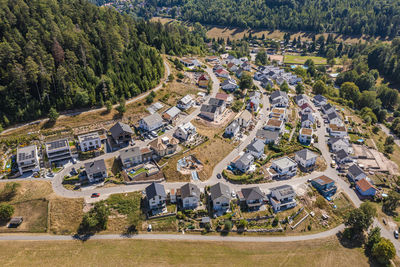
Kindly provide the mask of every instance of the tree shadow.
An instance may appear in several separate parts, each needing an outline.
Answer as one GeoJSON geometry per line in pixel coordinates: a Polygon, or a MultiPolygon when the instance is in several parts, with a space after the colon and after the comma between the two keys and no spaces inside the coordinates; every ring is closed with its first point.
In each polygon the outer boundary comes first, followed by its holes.
{"type": "Polygon", "coordinates": [[[94,233],[79,233],[79,232],[74,235],[71,237],[75,240],[78,240],[84,242],[88,241],[93,235],[94,237],[94,233]]]}
{"type": "Polygon", "coordinates": [[[56,121],[47,120],[42,126],[41,129],[49,129],[54,127],[56,123],[56,121]]]}
{"type": "Polygon", "coordinates": [[[338,239],[338,240],[343,247],[351,249],[355,248],[359,248],[362,247],[365,238],[353,236],[352,238],[348,238],[344,232],[338,232],[336,235],[338,239]]]}

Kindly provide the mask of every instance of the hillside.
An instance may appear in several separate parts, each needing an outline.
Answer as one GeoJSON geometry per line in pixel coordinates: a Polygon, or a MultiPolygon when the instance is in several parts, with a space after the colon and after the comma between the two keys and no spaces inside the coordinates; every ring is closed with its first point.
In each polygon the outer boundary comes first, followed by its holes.
{"type": "Polygon", "coordinates": [[[83,0],[2,0],[0,7],[0,120],[4,127],[11,123],[31,120],[46,115],[51,107],[61,110],[99,105],[103,105],[107,99],[115,103],[121,97],[129,98],[153,87],[158,83],[164,72],[163,61],[157,50],[148,45],[144,33],[140,33],[137,28],[137,22],[126,16],[121,15],[113,9],[100,8],[83,0]]]}
{"type": "Polygon", "coordinates": [[[400,28],[400,1],[379,0],[375,1],[363,0],[332,0],[328,1],[308,0],[239,0],[235,1],[227,0],[216,0],[212,1],[204,0],[152,0],[147,2],[148,8],[155,7],[178,7],[178,9],[173,9],[169,12],[172,17],[178,16],[184,20],[222,26],[234,26],[244,28],[264,28],[270,30],[308,31],[317,32],[335,32],[348,35],[355,35],[364,34],[373,36],[390,37],[396,36],[400,28]]]}

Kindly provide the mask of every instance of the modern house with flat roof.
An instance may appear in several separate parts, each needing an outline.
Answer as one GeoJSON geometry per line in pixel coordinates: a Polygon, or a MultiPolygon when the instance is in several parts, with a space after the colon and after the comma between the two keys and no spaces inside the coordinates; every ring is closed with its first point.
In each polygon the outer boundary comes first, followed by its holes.
{"type": "Polygon", "coordinates": [[[297,204],[295,199],[296,195],[296,194],[292,186],[288,185],[283,185],[271,189],[271,194],[270,192],[269,199],[271,204],[274,210],[274,212],[278,212],[284,210],[295,207],[297,204]]]}
{"type": "Polygon", "coordinates": [[[67,160],[72,158],[72,156],[69,144],[68,139],[58,139],[60,140],[50,141],[52,142],[47,142],[45,146],[46,148],[47,157],[50,164],[54,162],[60,161],[67,160]]]}
{"type": "Polygon", "coordinates": [[[334,195],[336,193],[337,189],[334,180],[324,175],[323,175],[311,180],[311,183],[314,188],[316,188],[319,193],[324,197],[330,197],[334,195]]]}
{"type": "Polygon", "coordinates": [[[296,175],[297,171],[297,163],[289,157],[285,156],[272,161],[271,167],[269,168],[273,170],[272,172],[270,169],[270,173],[271,173],[273,178],[289,178],[296,175]]]}
{"type": "Polygon", "coordinates": [[[81,150],[82,151],[84,152],[97,149],[101,147],[101,142],[99,134],[96,132],[91,132],[93,133],[89,133],[82,135],[78,136],[78,138],[81,150]]]}
{"type": "Polygon", "coordinates": [[[29,145],[31,146],[22,147],[18,147],[17,150],[17,163],[19,171],[21,175],[28,172],[36,172],[40,170],[38,151],[36,145],[29,145]]]}

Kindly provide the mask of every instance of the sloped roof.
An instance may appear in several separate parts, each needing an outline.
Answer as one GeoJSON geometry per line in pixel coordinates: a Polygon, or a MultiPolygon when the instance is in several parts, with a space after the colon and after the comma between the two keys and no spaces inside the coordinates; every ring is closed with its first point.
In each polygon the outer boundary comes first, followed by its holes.
{"type": "Polygon", "coordinates": [[[148,125],[151,125],[161,123],[163,120],[161,116],[157,113],[154,113],[154,114],[147,116],[141,119],[148,125]]]}
{"type": "Polygon", "coordinates": [[[247,201],[250,200],[258,200],[264,198],[264,195],[258,186],[256,187],[245,188],[241,189],[241,191],[244,197],[247,201]]]}
{"type": "Polygon", "coordinates": [[[364,192],[372,188],[376,189],[367,179],[363,178],[356,182],[356,184],[360,190],[364,192]]]}
{"type": "Polygon", "coordinates": [[[349,167],[348,172],[349,173],[354,177],[356,177],[360,175],[361,174],[365,174],[364,172],[358,165],[354,164],[353,165],[349,167]]]}
{"type": "Polygon", "coordinates": [[[117,138],[123,133],[125,133],[134,134],[134,133],[130,126],[127,124],[121,122],[117,122],[115,125],[110,128],[110,131],[113,138],[117,138]]]}
{"type": "Polygon", "coordinates": [[[303,149],[301,150],[296,152],[295,154],[299,157],[305,160],[307,160],[318,157],[319,156],[315,153],[307,149],[303,149]]]}
{"type": "Polygon", "coordinates": [[[153,182],[153,183],[146,187],[145,191],[146,193],[147,198],[150,199],[156,196],[160,196],[165,198],[166,197],[166,193],[163,185],[158,183],[153,182]]]}
{"type": "Polygon", "coordinates": [[[200,198],[200,189],[195,185],[191,183],[188,183],[184,185],[180,188],[181,192],[181,195],[182,199],[188,197],[195,197],[200,198]]]}
{"type": "Polygon", "coordinates": [[[210,191],[211,195],[211,199],[214,200],[222,196],[224,196],[229,199],[230,199],[230,191],[229,187],[225,184],[218,182],[220,183],[214,184],[216,185],[211,186],[210,191]]]}
{"type": "Polygon", "coordinates": [[[313,115],[310,113],[306,113],[308,114],[302,114],[301,117],[301,122],[307,121],[308,120],[312,122],[313,124],[315,120],[313,115]]]}
{"type": "Polygon", "coordinates": [[[336,157],[341,160],[344,159],[350,155],[343,149],[342,149],[336,153],[336,157]]]}
{"type": "Polygon", "coordinates": [[[265,146],[264,142],[258,139],[256,139],[252,141],[247,147],[248,150],[258,152],[264,152],[264,148],[265,146]]]}
{"type": "Polygon", "coordinates": [[[89,176],[89,174],[94,174],[100,172],[108,170],[106,168],[106,167],[104,159],[100,159],[102,160],[97,160],[90,162],[84,164],[86,172],[89,176]]]}
{"type": "Polygon", "coordinates": [[[278,139],[279,135],[279,132],[277,131],[272,131],[263,129],[259,129],[256,133],[256,137],[262,139],[274,140],[278,139]]]}

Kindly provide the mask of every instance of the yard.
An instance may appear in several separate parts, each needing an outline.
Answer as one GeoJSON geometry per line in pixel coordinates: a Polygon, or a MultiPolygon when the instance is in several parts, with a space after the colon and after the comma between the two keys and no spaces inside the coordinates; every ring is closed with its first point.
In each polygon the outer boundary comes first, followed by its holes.
{"type": "MultiPolygon", "coordinates": [[[[0,246],[0,260],[4,265],[29,266],[53,266],[67,265],[80,266],[84,261],[86,265],[112,266],[117,265],[124,265],[128,266],[135,265],[161,265],[165,266],[174,265],[224,265],[228,262],[234,265],[243,266],[263,265],[267,263],[271,266],[325,266],[366,266],[370,264],[362,249],[358,248],[350,249],[342,246],[335,236],[327,239],[320,239],[309,241],[269,243],[218,242],[157,240],[90,240],[85,242],[69,241],[53,241],[50,247],[47,241],[26,242],[22,241],[1,241],[0,246]]],[[[395,264],[400,264],[397,258],[395,264]]]]}
{"type": "Polygon", "coordinates": [[[284,58],[284,63],[289,64],[303,64],[309,59],[313,60],[316,65],[324,65],[327,63],[326,58],[315,56],[309,56],[291,55],[285,55],[284,58]]]}

